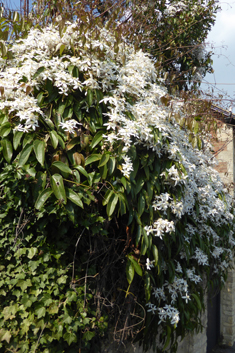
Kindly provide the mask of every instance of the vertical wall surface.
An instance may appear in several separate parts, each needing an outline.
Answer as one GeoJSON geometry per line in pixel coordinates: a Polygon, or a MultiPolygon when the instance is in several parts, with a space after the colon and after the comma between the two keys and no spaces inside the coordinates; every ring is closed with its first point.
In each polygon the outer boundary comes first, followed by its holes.
{"type": "MultiPolygon", "coordinates": [[[[217,153],[216,157],[218,161],[217,170],[220,174],[221,179],[224,181],[225,185],[229,187],[230,192],[234,197],[234,176],[235,166],[234,153],[235,149],[234,138],[234,128],[231,126],[227,126],[224,124],[218,134],[218,142],[214,143],[214,149],[217,153]]],[[[228,270],[229,271],[227,280],[225,286],[221,292],[221,315],[220,330],[222,341],[225,344],[231,346],[234,344],[235,340],[235,269],[228,270]]]]}

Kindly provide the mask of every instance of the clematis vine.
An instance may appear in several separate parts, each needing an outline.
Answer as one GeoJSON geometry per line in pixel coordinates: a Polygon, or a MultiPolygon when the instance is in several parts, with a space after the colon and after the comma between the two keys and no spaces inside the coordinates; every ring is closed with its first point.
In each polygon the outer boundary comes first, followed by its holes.
{"type": "MultiPolygon", "coordinates": [[[[54,149],[59,148],[53,155],[53,167],[61,168],[62,174],[71,175],[71,180],[66,177],[67,182],[83,187],[82,178],[88,178],[86,186],[93,191],[94,210],[100,202],[94,195],[102,195],[101,205],[106,207],[108,225],[114,214],[116,221],[125,224],[127,240],[125,250],[135,255],[128,263],[131,275],[127,278],[131,286],[135,273],[145,277],[145,304],[147,314],[156,316],[159,326],[170,325],[175,329],[185,314],[181,307],[189,308],[193,299],[203,296],[203,278],[209,272],[220,278],[221,284],[225,280],[235,247],[233,202],[214,168],[214,160],[212,156],[210,143],[206,141],[203,150],[199,147],[193,148],[187,132],[181,128],[177,121],[178,113],[185,117],[182,102],[176,97],[171,96],[168,105],[164,103],[167,91],[163,80],[158,77],[153,61],[149,55],[127,44],[125,38],[118,42],[114,34],[105,28],[98,28],[99,35],[90,29],[83,33],[80,22],[68,23],[61,32],[57,24],[41,29],[31,29],[27,37],[16,42],[9,49],[12,55],[7,64],[0,60],[0,84],[1,90],[0,109],[4,117],[0,124],[10,124],[13,134],[23,133],[26,141],[31,135],[43,140],[34,144],[35,155],[42,166],[44,162],[37,153],[37,143],[45,147],[49,138],[54,149]],[[54,100],[62,102],[57,110],[53,107],[54,100]],[[54,160],[62,156],[67,163],[61,167],[62,161],[54,160]],[[46,108],[43,104],[44,97],[50,100],[46,108]],[[47,133],[41,132],[45,125],[48,129],[47,133]],[[103,189],[108,188],[107,194],[103,195],[103,189]],[[94,180],[99,180],[92,190],[94,180]],[[132,248],[127,241],[133,241],[132,248]],[[105,111],[96,109],[101,106],[105,111]],[[117,205],[121,205],[117,212],[117,205]]],[[[170,4],[166,12],[170,17],[182,10],[186,5],[181,1],[170,4]]],[[[66,196],[79,204],[74,191],[69,189],[66,196]]],[[[23,157],[16,155],[16,161],[24,162],[23,157]]],[[[0,153],[5,158],[6,151],[5,146],[0,153]]],[[[106,237],[108,227],[103,231],[106,237]]]]}

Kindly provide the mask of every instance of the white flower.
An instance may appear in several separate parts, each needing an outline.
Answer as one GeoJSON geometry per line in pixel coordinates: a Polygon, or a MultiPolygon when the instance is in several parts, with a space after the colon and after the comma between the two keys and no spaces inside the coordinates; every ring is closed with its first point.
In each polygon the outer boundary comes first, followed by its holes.
{"type": "Polygon", "coordinates": [[[153,262],[154,264],[155,260],[150,261],[150,260],[148,257],[146,261],[146,266],[147,270],[150,270],[153,266],[154,268],[153,262]]]}
{"type": "Polygon", "coordinates": [[[59,125],[60,126],[61,126],[63,130],[64,130],[72,134],[74,134],[76,129],[77,124],[78,125],[82,125],[82,124],[77,122],[76,120],[72,119],[70,119],[63,123],[62,121],[59,125]]]}
{"type": "Polygon", "coordinates": [[[123,155],[123,158],[125,163],[122,164],[122,172],[125,177],[129,178],[131,171],[133,171],[133,167],[130,157],[129,157],[125,155],[124,157],[123,155]]]}

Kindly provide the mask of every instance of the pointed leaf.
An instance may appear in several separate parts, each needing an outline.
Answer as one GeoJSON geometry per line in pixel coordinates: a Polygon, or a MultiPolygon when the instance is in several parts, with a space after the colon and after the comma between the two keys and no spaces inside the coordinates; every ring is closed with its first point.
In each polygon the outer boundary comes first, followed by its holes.
{"type": "Polygon", "coordinates": [[[92,141],[90,145],[90,149],[91,148],[93,149],[103,138],[103,136],[104,132],[102,131],[98,131],[95,136],[94,136],[92,141]]]}
{"type": "Polygon", "coordinates": [[[152,245],[152,252],[154,257],[155,263],[154,261],[154,266],[157,266],[158,264],[158,250],[156,246],[157,245],[152,245]]]}
{"type": "Polygon", "coordinates": [[[99,168],[107,164],[108,160],[109,160],[110,156],[107,152],[106,154],[103,154],[99,164],[99,168]]]}
{"type": "Polygon", "coordinates": [[[18,162],[20,166],[23,166],[27,161],[33,148],[33,144],[27,144],[22,151],[19,158],[19,162],[18,162]]]}
{"type": "Polygon", "coordinates": [[[140,217],[143,213],[145,209],[145,199],[143,193],[141,192],[140,196],[139,194],[138,203],[138,213],[140,217]]]}
{"type": "Polygon", "coordinates": [[[106,208],[106,210],[107,214],[110,218],[113,213],[115,209],[116,205],[118,201],[118,195],[114,193],[113,193],[110,198],[106,208]]]}
{"type": "Polygon", "coordinates": [[[5,159],[9,164],[10,162],[13,154],[13,150],[12,146],[11,141],[7,140],[9,139],[4,138],[4,140],[3,138],[1,142],[3,149],[3,155],[5,159]]]}
{"type": "Polygon", "coordinates": [[[22,136],[23,136],[24,132],[22,131],[14,131],[13,142],[13,146],[15,151],[18,147],[22,136]]]}
{"type": "Polygon", "coordinates": [[[49,132],[52,145],[55,149],[57,148],[58,144],[58,133],[57,135],[56,131],[53,130],[49,132]]]}
{"type": "Polygon", "coordinates": [[[83,208],[83,203],[81,199],[76,192],[75,192],[71,189],[70,188],[66,190],[67,192],[67,198],[69,199],[74,203],[80,207],[83,208]]]}
{"type": "Polygon", "coordinates": [[[111,196],[114,192],[113,189],[108,189],[110,190],[107,190],[104,196],[102,203],[103,206],[107,205],[107,203],[108,203],[111,196]]]}
{"type": "Polygon", "coordinates": [[[52,167],[53,166],[57,168],[61,171],[65,173],[67,173],[72,174],[72,170],[64,163],[61,161],[55,161],[52,163],[52,167]]]}
{"type": "Polygon", "coordinates": [[[79,172],[89,179],[89,176],[85,169],[86,168],[84,168],[80,165],[78,166],[73,167],[79,171],[79,172]]]}
{"type": "Polygon", "coordinates": [[[142,269],[139,263],[130,255],[128,255],[128,258],[132,263],[134,267],[136,273],[140,276],[144,275],[143,274],[142,269]]]}
{"type": "Polygon", "coordinates": [[[109,175],[113,175],[111,174],[113,173],[115,169],[116,161],[115,157],[110,157],[109,161],[108,162],[108,167],[109,175]]]}
{"type": "Polygon", "coordinates": [[[0,136],[2,137],[6,137],[11,131],[11,124],[9,122],[5,122],[5,123],[1,125],[0,132],[0,136]]]}
{"type": "Polygon", "coordinates": [[[60,47],[60,55],[62,55],[65,48],[65,45],[63,43],[60,47]]]}
{"type": "Polygon", "coordinates": [[[93,154],[89,156],[88,157],[85,162],[85,166],[86,166],[92,163],[101,159],[102,157],[102,155],[100,154],[93,154]]]}
{"type": "Polygon", "coordinates": [[[33,78],[33,80],[37,78],[45,69],[45,67],[40,67],[35,73],[33,76],[32,80],[33,78]]]}
{"type": "Polygon", "coordinates": [[[11,334],[10,331],[7,331],[3,329],[0,329],[0,341],[3,341],[4,340],[9,344],[11,338],[11,334]]]}
{"type": "Polygon", "coordinates": [[[67,345],[71,345],[71,343],[76,342],[77,342],[77,337],[75,333],[70,332],[66,332],[63,336],[64,340],[69,344],[67,345]]]}
{"type": "Polygon", "coordinates": [[[46,188],[48,189],[43,190],[38,197],[35,204],[35,208],[39,210],[40,209],[41,209],[44,204],[53,192],[51,188],[46,188]]]}
{"type": "Polygon", "coordinates": [[[38,161],[42,166],[44,165],[45,157],[45,148],[46,146],[45,141],[36,139],[38,140],[34,140],[33,145],[34,150],[36,157],[38,161]]]}
{"type": "Polygon", "coordinates": [[[63,181],[63,177],[62,176],[58,174],[54,174],[51,178],[52,189],[56,198],[64,202],[65,203],[67,202],[67,198],[66,195],[63,181]]]}
{"type": "Polygon", "coordinates": [[[134,266],[132,262],[128,259],[126,266],[126,272],[127,280],[130,286],[131,282],[132,283],[134,276],[134,266]]]}

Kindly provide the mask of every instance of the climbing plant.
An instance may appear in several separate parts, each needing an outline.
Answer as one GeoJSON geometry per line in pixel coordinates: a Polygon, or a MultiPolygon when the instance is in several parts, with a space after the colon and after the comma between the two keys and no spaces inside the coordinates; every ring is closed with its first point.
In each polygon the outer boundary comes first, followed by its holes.
{"type": "Polygon", "coordinates": [[[199,314],[204,307],[205,287],[222,286],[232,259],[234,246],[232,201],[213,167],[214,161],[210,152],[210,145],[198,131],[198,122],[193,120],[189,136],[180,121],[185,119],[184,102],[168,94],[163,80],[158,77],[153,62],[149,56],[127,44],[115,31],[89,21],[89,16],[74,23],[64,23],[63,19],[43,29],[31,29],[27,37],[7,46],[1,58],[0,89],[0,134],[1,138],[0,157],[0,244],[1,281],[0,286],[0,348],[5,351],[18,352],[92,352],[101,350],[102,343],[111,333],[113,341],[120,341],[120,348],[127,339],[142,343],[145,350],[152,346],[159,352],[169,348],[172,353],[176,351],[178,338],[201,327],[199,314]]]}

